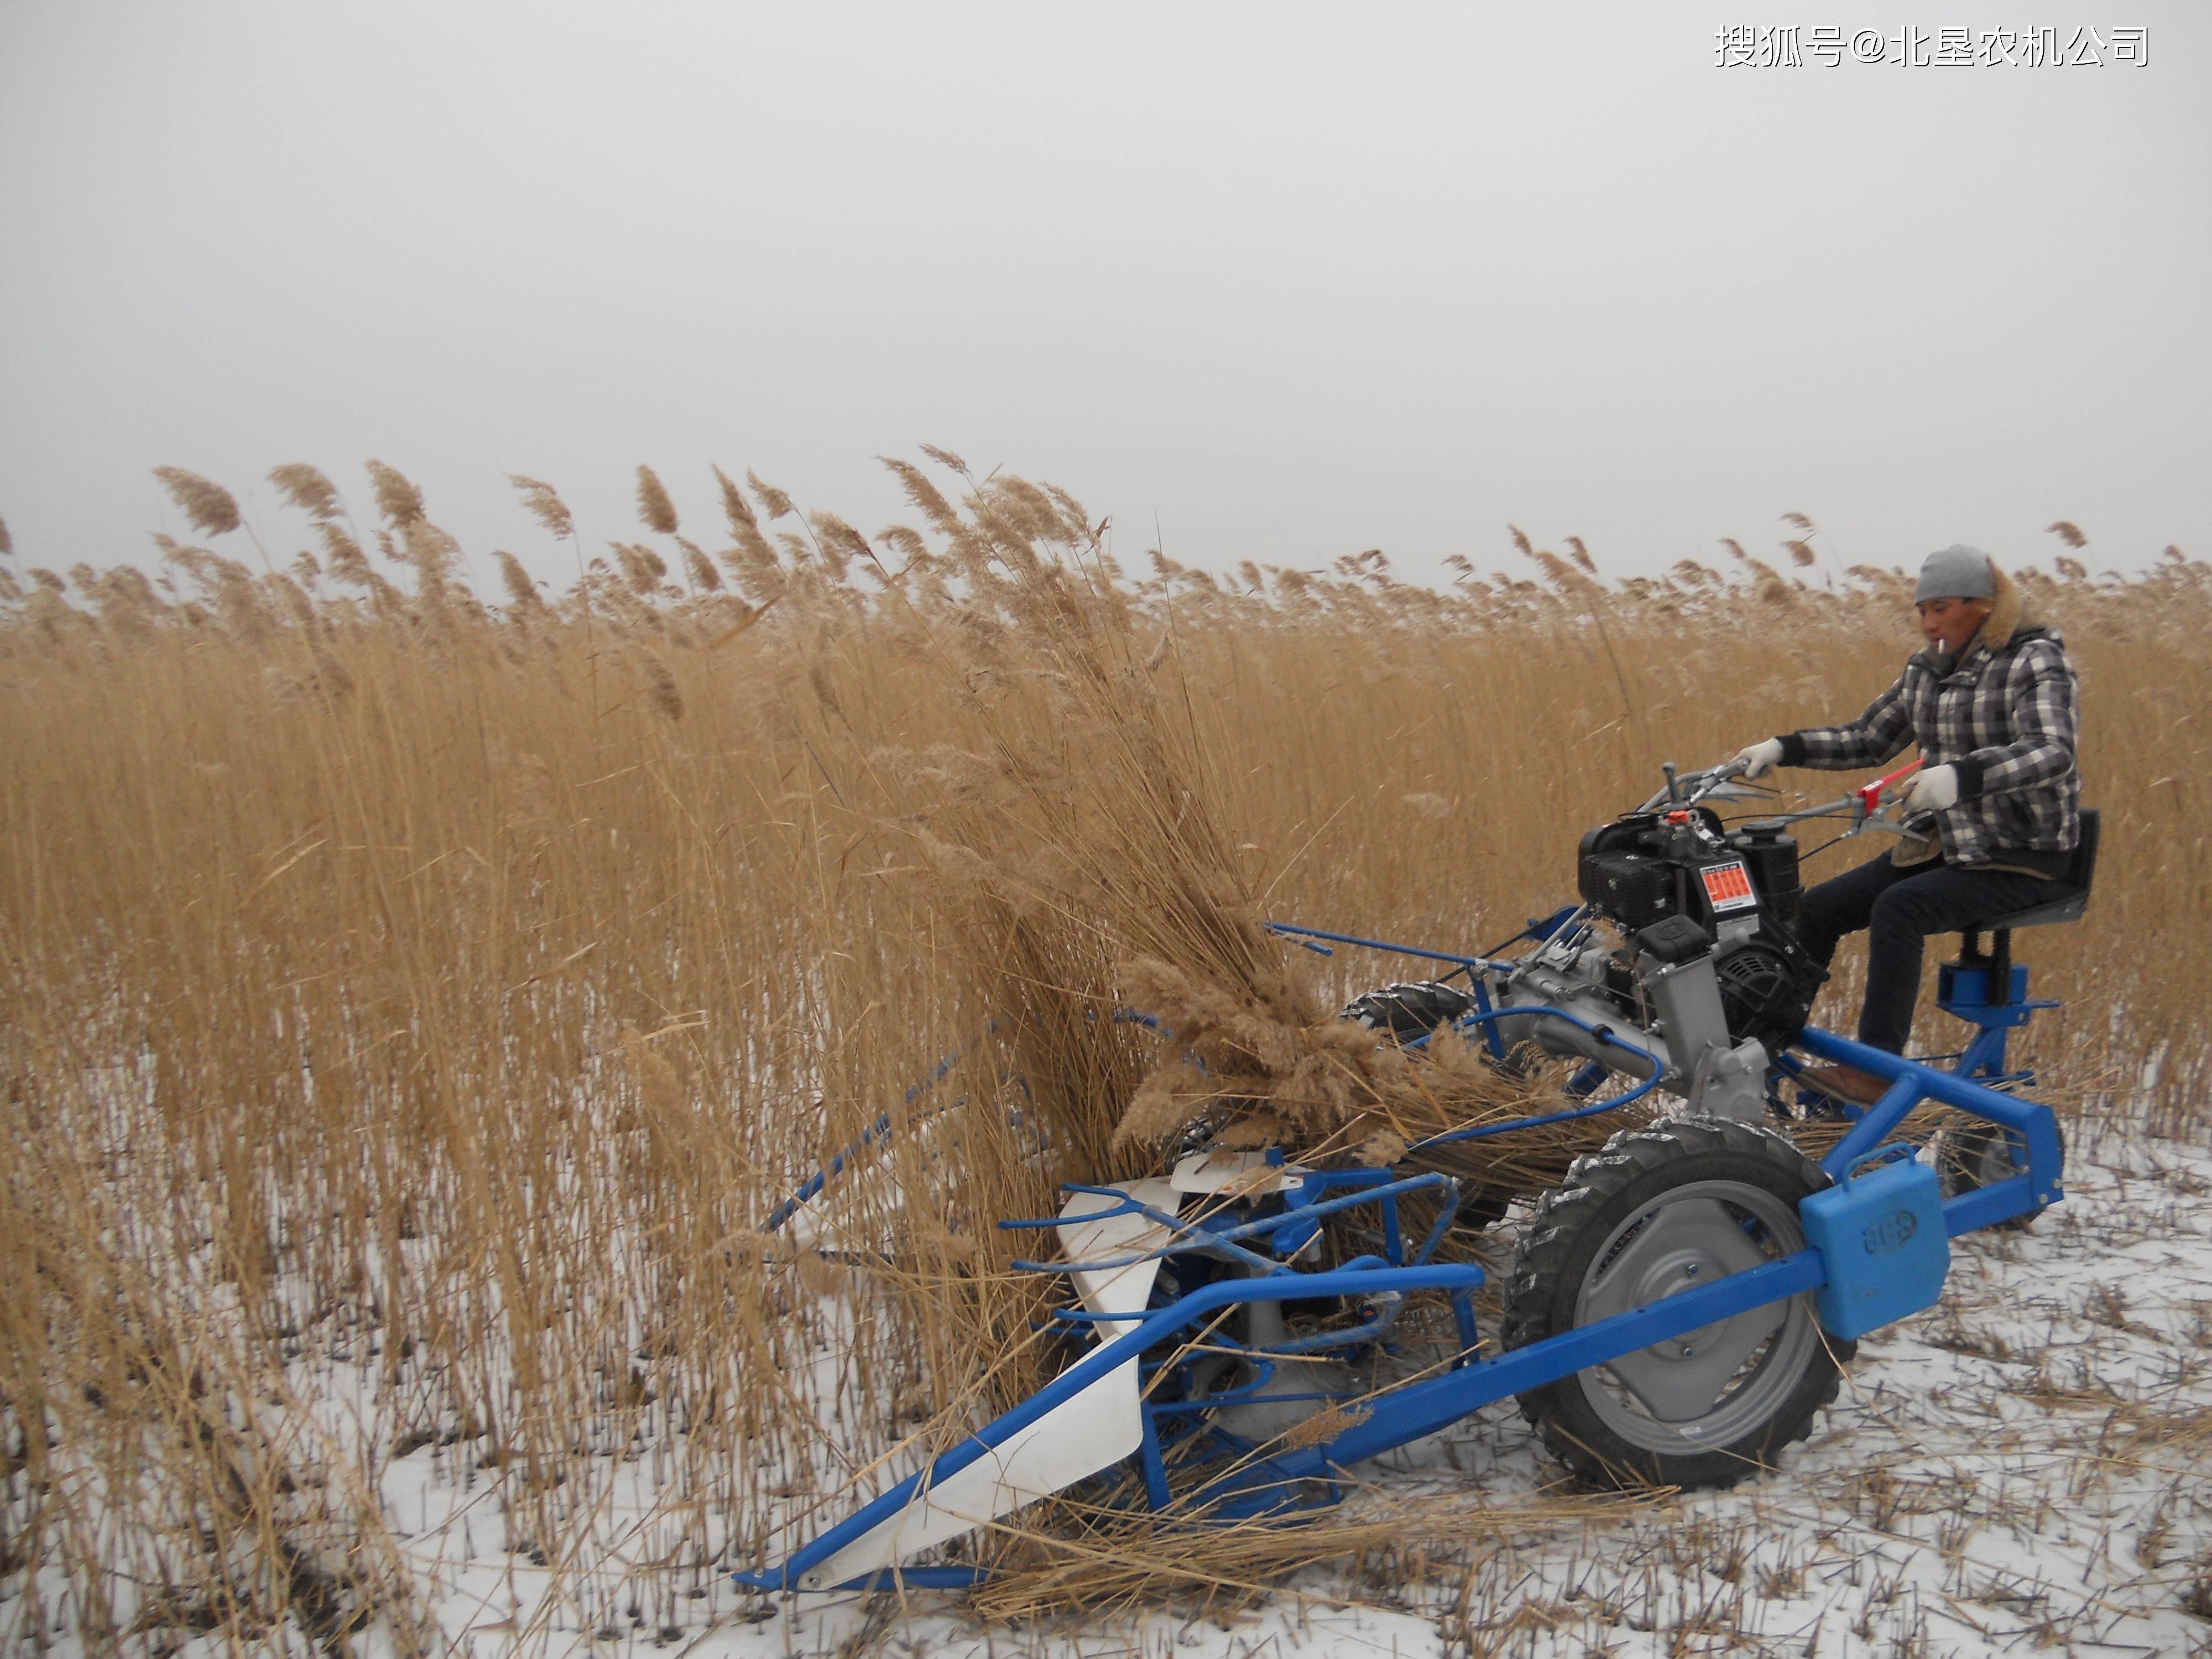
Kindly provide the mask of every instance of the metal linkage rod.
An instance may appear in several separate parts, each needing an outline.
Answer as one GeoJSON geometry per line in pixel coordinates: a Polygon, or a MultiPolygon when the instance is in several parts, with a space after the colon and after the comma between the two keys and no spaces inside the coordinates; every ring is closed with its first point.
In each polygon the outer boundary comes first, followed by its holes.
{"type": "Polygon", "coordinates": [[[1462,967],[1487,971],[1504,966],[1480,957],[1455,953],[1269,921],[1261,924],[1268,932],[1297,939],[1321,939],[1394,954],[1398,954],[1456,963],[1462,967]]]}
{"type": "Polygon", "coordinates": [[[1552,1114],[1520,1118],[1437,1134],[1407,1146],[1408,1154],[1431,1146],[1486,1139],[1504,1133],[1601,1115],[1617,1109],[1645,1095],[1656,1087],[1663,1070],[1654,1054],[1622,1039],[1612,1027],[1602,1028],[1569,1012],[1545,1006],[1510,1007],[1468,1016],[1455,1024],[1462,1030],[1509,1018],[1522,1016],[1559,1018],[1601,1038],[1604,1045],[1617,1048],[1643,1059],[1652,1067],[1650,1074],[1626,1093],[1590,1105],[1552,1114]]]}
{"type": "MultiPolygon", "coordinates": [[[[1174,1241],[1143,1253],[1105,1261],[1045,1262],[1018,1260],[1010,1265],[1021,1271],[1061,1273],[1117,1270],[1146,1261],[1179,1254],[1226,1253],[1277,1274],[1293,1271],[1283,1264],[1240,1248],[1237,1241],[1304,1222],[1316,1221],[1352,1207],[1450,1185],[1450,1177],[1431,1172],[1358,1189],[1338,1199],[1290,1206],[1279,1213],[1218,1231],[1206,1229],[1132,1199],[1122,1207],[1070,1218],[1087,1222],[1103,1218],[1138,1212],[1175,1234],[1174,1241]]],[[[1002,1231],[1027,1230],[1061,1224],[1058,1220],[1021,1219],[998,1223],[1002,1231]]],[[[1063,1192],[1119,1194],[1119,1189],[1065,1182],[1063,1192]]]]}

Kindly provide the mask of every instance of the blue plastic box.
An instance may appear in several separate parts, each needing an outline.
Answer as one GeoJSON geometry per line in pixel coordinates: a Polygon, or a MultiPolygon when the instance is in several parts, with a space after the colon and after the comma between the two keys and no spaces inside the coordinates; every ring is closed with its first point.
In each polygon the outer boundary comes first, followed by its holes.
{"type": "Polygon", "coordinates": [[[1828,1281],[1815,1294],[1822,1327],[1838,1339],[1850,1340],[1936,1304],[1948,1272],[1950,1255],[1936,1169],[1913,1160],[1913,1147],[1899,1143],[1878,1148],[1856,1164],[1841,1182],[1801,1201],[1800,1212],[1808,1243],[1821,1251],[1828,1281]]]}

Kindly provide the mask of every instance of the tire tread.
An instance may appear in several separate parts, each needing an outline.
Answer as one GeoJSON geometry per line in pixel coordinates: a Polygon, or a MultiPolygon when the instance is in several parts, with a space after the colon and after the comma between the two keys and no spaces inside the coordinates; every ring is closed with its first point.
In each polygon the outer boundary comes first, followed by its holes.
{"type": "MultiPolygon", "coordinates": [[[[1596,1153],[1584,1155],[1570,1167],[1565,1185],[1544,1194],[1516,1246],[1507,1279],[1501,1344],[1508,1352],[1549,1337],[1575,1243],[1631,1185],[1680,1161],[1719,1153],[1751,1154],[1814,1191],[1828,1184],[1826,1176],[1786,1137],[1761,1127],[1718,1120],[1678,1119],[1618,1134],[1596,1153]]],[[[1809,1393],[1801,1390],[1788,1413],[1770,1419],[1755,1456],[1705,1457],[1697,1480],[1662,1482],[1724,1490],[1770,1463],[1783,1447],[1807,1437],[1818,1414],[1835,1401],[1843,1382],[1839,1361],[1851,1358],[1856,1345],[1824,1335],[1826,1352],[1813,1362],[1824,1376],[1809,1393]]],[[[1571,1376],[1520,1395],[1520,1408],[1549,1454],[1584,1482],[1605,1486],[1651,1484],[1648,1474],[1662,1464],[1658,1454],[1640,1452],[1628,1465],[1588,1444],[1559,1419],[1564,1389],[1577,1385],[1571,1376]]]]}

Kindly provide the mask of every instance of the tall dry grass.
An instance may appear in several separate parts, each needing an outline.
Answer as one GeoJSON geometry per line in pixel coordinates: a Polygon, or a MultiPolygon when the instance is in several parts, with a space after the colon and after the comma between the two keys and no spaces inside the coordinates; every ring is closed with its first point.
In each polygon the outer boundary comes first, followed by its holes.
{"type": "MultiPolygon", "coordinates": [[[[1570,890],[1576,836],[1648,791],[1660,758],[1706,762],[1759,735],[1856,709],[1910,648],[1906,582],[1791,543],[1790,574],[1756,560],[1607,582],[1580,545],[1437,592],[1396,582],[1374,553],[1314,574],[1119,567],[1075,501],[931,451],[932,473],[895,463],[919,522],[873,536],[718,472],[710,533],[641,468],[639,538],[592,556],[551,486],[514,481],[544,544],[580,574],[550,596],[504,550],[495,604],[405,477],[374,462],[362,515],[313,468],[277,468],[285,523],[252,526],[220,484],[162,474],[204,548],[162,538],[160,569],[0,570],[0,996],[5,1127],[0,1635],[166,1646],[184,1633],[329,1646],[373,1624],[400,1649],[437,1646],[416,1516],[391,1512],[395,1459],[478,1498],[462,1519],[558,1585],[513,1628],[684,1626],[684,1595],[724,1568],[763,1562],[1032,1386],[1053,1362],[1030,1328],[1042,1295],[994,1218],[1049,1212],[1057,1180],[1149,1168],[1186,1121],[1342,1152],[1516,1102],[1479,1067],[1448,1097],[1326,1017],[1348,994],[1416,965],[1291,952],[1257,926],[1267,915],[1480,948],[1570,890]],[[871,1147],[788,1235],[760,1231],[785,1193],[865,1135],[871,1147]],[[1151,1005],[1209,1060],[1203,1076],[1115,1007],[1151,1005]]],[[[2088,921],[2021,940],[2043,992],[2068,1000],[2029,1044],[2062,1094],[2135,1130],[2202,1131],[2207,876],[2208,568],[2175,556],[2140,578],[2025,577],[2083,670],[2089,798],[2106,810],[2105,867],[2088,921]]],[[[1079,1595],[1084,1576],[1017,1538],[984,1543],[1030,1562],[1038,1601],[1079,1595]]],[[[1153,1582],[1094,1538],[1116,1595],[1153,1582]]],[[[1222,1583],[1288,1562],[1235,1544],[1222,1583]]],[[[1847,1024],[1848,970],[1824,1012],[1847,1024]]]]}

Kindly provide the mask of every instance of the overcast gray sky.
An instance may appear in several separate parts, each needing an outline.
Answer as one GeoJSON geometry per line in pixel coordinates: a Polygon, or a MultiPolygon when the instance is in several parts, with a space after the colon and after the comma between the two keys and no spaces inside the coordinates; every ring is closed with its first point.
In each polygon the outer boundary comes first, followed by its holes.
{"type": "Polygon", "coordinates": [[[974,3],[703,5],[0,3],[0,510],[27,563],[146,558],[148,530],[180,529],[148,469],[174,463],[231,484],[283,546],[301,539],[260,479],[281,461],[320,465],[366,514],[365,458],[399,466],[477,556],[506,545],[550,577],[571,573],[504,484],[511,471],[553,480],[596,542],[635,532],[631,469],[651,461],[695,524],[714,519],[709,462],[760,476],[871,531],[907,514],[871,457],[931,441],[1068,489],[1117,524],[1116,549],[1221,567],[1247,557],[1307,567],[1376,544],[1418,575],[1456,551],[1487,568],[1510,562],[1509,520],[1549,544],[1578,532],[1613,570],[1649,569],[1734,536],[1771,553],[1785,510],[1813,514],[1846,561],[1905,562],[1954,538],[2047,559],[2052,518],[2078,520],[2100,565],[2137,567],[2169,543],[2212,555],[2212,8],[2171,3],[1802,9],[1650,3],[1399,5],[974,3]],[[1906,24],[2027,27],[2148,28],[2147,67],[1715,66],[1717,27],[1740,22],[1897,31],[1906,24]]]}

